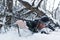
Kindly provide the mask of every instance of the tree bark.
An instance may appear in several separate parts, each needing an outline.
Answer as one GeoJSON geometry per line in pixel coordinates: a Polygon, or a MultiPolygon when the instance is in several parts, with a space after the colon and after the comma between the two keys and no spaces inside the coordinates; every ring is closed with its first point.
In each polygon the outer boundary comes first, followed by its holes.
{"type": "Polygon", "coordinates": [[[7,0],[7,4],[8,12],[12,12],[13,0],[7,0]]]}
{"type": "MultiPolygon", "coordinates": [[[[21,3],[25,6],[25,7],[33,12],[36,12],[38,17],[39,16],[45,15],[42,11],[37,8],[32,7],[29,3],[21,0],[17,0],[21,3]]],[[[40,4],[42,2],[41,0],[40,4]]]]}

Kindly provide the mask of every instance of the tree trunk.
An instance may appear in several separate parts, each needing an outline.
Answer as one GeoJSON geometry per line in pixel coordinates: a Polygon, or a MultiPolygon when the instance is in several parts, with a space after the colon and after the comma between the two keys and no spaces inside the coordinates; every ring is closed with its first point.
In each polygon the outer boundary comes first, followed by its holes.
{"type": "MultiPolygon", "coordinates": [[[[21,0],[17,0],[24,5],[27,9],[31,10],[31,12],[36,12],[37,14],[37,16],[41,16],[45,14],[37,8],[35,8],[33,7],[27,2],[21,0]]],[[[38,5],[37,7],[39,6],[40,3],[41,5],[42,0],[38,5]]]]}
{"type": "Polygon", "coordinates": [[[8,10],[7,8],[8,12],[12,12],[13,0],[7,0],[7,6],[8,10]]]}

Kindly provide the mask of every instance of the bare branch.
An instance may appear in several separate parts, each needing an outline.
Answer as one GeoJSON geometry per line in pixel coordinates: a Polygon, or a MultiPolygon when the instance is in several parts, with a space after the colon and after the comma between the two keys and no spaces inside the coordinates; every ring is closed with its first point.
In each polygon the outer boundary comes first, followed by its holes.
{"type": "MultiPolygon", "coordinates": [[[[38,17],[39,16],[45,15],[43,12],[38,9],[33,7],[27,2],[20,0],[19,0],[20,4],[21,2],[25,7],[33,12],[36,12],[38,17]]],[[[41,3],[41,2],[40,1],[40,3],[41,3]]]]}
{"type": "Polygon", "coordinates": [[[59,8],[60,4],[60,1],[55,11],[55,14],[54,15],[56,20],[56,13],[59,8]]]}
{"type": "Polygon", "coordinates": [[[32,4],[33,7],[34,5],[35,0],[34,0],[32,4]]]}
{"type": "Polygon", "coordinates": [[[28,10],[26,9],[28,8],[24,8],[20,10],[19,9],[18,13],[22,12],[24,9],[28,10]]]}
{"type": "Polygon", "coordinates": [[[43,0],[41,0],[38,5],[37,8],[40,6],[43,0]]]}

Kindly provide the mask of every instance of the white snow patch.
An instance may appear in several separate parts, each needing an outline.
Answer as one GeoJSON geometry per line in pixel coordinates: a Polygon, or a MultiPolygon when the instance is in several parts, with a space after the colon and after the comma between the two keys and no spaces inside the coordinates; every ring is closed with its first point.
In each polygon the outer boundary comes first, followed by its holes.
{"type": "MultiPolygon", "coordinates": [[[[11,30],[6,33],[2,34],[4,33],[0,34],[0,40],[60,40],[60,28],[58,31],[50,32],[50,34],[41,34],[40,32],[38,33],[32,34],[34,35],[26,36],[22,36],[24,35],[26,35],[26,34],[27,33],[22,31],[22,35],[21,37],[18,36],[18,34],[17,29],[13,28],[11,30]]],[[[27,35],[28,34],[29,33],[28,31],[27,35]]]]}

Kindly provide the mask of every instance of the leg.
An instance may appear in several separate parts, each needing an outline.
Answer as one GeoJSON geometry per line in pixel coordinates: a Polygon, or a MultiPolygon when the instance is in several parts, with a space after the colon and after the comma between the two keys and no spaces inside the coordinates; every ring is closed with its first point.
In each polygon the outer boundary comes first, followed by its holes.
{"type": "Polygon", "coordinates": [[[49,25],[48,24],[48,28],[52,30],[53,31],[55,31],[55,29],[49,25]]]}
{"type": "Polygon", "coordinates": [[[19,36],[21,36],[20,32],[19,27],[20,26],[16,25],[17,27],[19,36]]]}

